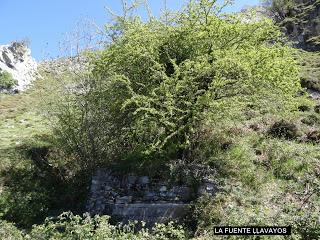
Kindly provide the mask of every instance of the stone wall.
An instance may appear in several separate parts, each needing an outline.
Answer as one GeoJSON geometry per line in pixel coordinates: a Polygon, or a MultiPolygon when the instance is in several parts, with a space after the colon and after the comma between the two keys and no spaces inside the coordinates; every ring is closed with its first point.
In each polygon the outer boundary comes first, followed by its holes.
{"type": "Polygon", "coordinates": [[[152,179],[147,176],[137,176],[132,174],[126,175],[120,175],[104,169],[99,169],[92,178],[90,194],[87,205],[87,210],[91,215],[102,214],[110,215],[115,219],[119,221],[126,222],[130,220],[144,221],[148,225],[152,225],[157,222],[162,223],[172,220],[180,221],[188,214],[190,202],[203,194],[213,195],[215,190],[213,181],[208,179],[203,181],[197,189],[184,185],[171,185],[169,182],[152,179]]]}

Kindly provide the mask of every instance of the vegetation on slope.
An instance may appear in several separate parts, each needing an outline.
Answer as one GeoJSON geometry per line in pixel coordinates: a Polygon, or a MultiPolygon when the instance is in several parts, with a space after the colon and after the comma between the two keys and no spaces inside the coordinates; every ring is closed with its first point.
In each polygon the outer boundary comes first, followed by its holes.
{"type": "Polygon", "coordinates": [[[319,91],[319,72],[318,70],[320,57],[318,52],[319,48],[319,42],[320,28],[319,24],[320,10],[320,2],[316,0],[303,1],[295,0],[271,0],[269,1],[264,1],[268,13],[284,31],[294,45],[305,50],[306,51],[300,50],[298,57],[298,62],[300,63],[301,71],[301,85],[306,88],[319,91]]]}
{"type": "Polygon", "coordinates": [[[305,1],[297,0],[272,0],[270,1],[265,1],[269,11],[278,24],[286,29],[286,33],[292,40],[296,41],[298,46],[305,49],[312,50],[319,50],[319,40],[320,30],[319,26],[320,20],[319,16],[320,10],[320,1],[316,0],[309,0],[305,1]]]}
{"type": "Polygon", "coordinates": [[[200,1],[199,4],[190,4],[188,10],[179,14],[169,22],[153,19],[145,23],[138,18],[120,19],[111,30],[121,33],[113,36],[114,40],[106,49],[95,55],[92,63],[93,73],[81,82],[84,94],[68,95],[60,109],[65,110],[57,115],[58,121],[55,129],[63,146],[68,147],[68,151],[73,153],[83,166],[91,168],[137,154],[141,158],[164,158],[189,160],[194,158],[193,154],[213,122],[217,122],[222,119],[243,119],[242,112],[249,109],[266,112],[285,111],[296,107],[294,95],[300,90],[298,74],[298,69],[293,58],[292,49],[281,42],[280,31],[268,20],[244,24],[242,16],[218,16],[218,10],[212,1],[200,1]],[[272,100],[274,104],[266,104],[272,100]]]}
{"type": "Polygon", "coordinates": [[[187,239],[185,231],[170,226],[149,232],[126,232],[126,228],[108,225],[108,219],[71,216],[52,219],[40,224],[45,216],[56,216],[63,210],[81,210],[87,187],[88,176],[96,168],[102,166],[127,168],[127,171],[141,171],[193,184],[205,176],[216,180],[217,194],[213,197],[204,197],[194,202],[192,219],[184,226],[196,239],[218,239],[212,232],[215,225],[293,225],[292,239],[316,239],[320,233],[318,221],[320,206],[320,114],[318,103],[308,98],[299,84],[299,69],[296,60],[297,52],[284,43],[280,30],[269,20],[247,22],[248,16],[234,15],[224,16],[213,0],[192,1],[185,10],[172,17],[168,14],[164,21],[153,18],[144,23],[137,17],[118,17],[116,22],[109,27],[109,35],[113,40],[102,52],[90,53],[92,72],[66,78],[73,83],[71,91],[65,91],[65,81],[58,83],[46,80],[47,100],[52,106],[49,110],[50,128],[31,106],[41,101],[36,93],[43,87],[40,83],[23,95],[5,96],[0,103],[7,108],[0,117],[0,136],[8,136],[2,141],[1,170],[3,186],[0,198],[0,218],[6,221],[0,225],[0,235],[19,239],[28,237],[8,222],[16,223],[20,227],[29,228],[29,237],[48,239],[110,238],[129,239],[187,239]],[[23,119],[29,121],[31,128],[19,123],[23,119]],[[44,128],[31,129],[36,123],[44,128]],[[9,129],[6,120],[16,127],[9,129]],[[74,209],[70,206],[75,203],[81,205],[74,209]]]}
{"type": "Polygon", "coordinates": [[[21,240],[26,239],[48,239],[52,240],[69,239],[81,239],[88,240],[86,239],[105,240],[171,240],[183,240],[187,239],[187,233],[180,227],[175,227],[173,223],[170,223],[166,225],[162,224],[158,224],[151,229],[140,227],[139,232],[137,226],[134,222],[124,225],[119,224],[117,225],[110,225],[108,216],[99,216],[91,217],[87,215],[79,216],[75,216],[70,213],[64,213],[56,219],[47,219],[43,225],[34,225],[31,231],[27,234],[18,230],[14,225],[0,220],[1,227],[0,228],[0,239],[7,239],[21,240]]]}
{"type": "Polygon", "coordinates": [[[320,56],[319,52],[309,52],[301,51],[299,55],[299,57],[301,68],[301,85],[306,88],[309,89],[320,91],[320,68],[319,70],[320,64],[320,56]]]}
{"type": "Polygon", "coordinates": [[[9,73],[5,71],[1,71],[0,69],[0,90],[5,89],[9,89],[17,84],[17,81],[13,79],[13,76],[9,73]]]}
{"type": "Polygon", "coordinates": [[[57,79],[43,73],[43,79],[38,79],[32,87],[25,92],[13,95],[3,94],[0,95],[0,170],[1,185],[0,186],[0,218],[13,222],[20,227],[29,228],[33,224],[42,222],[49,215],[55,215],[59,214],[65,210],[75,210],[84,204],[81,197],[87,186],[82,178],[77,179],[70,177],[71,173],[67,174],[64,172],[67,165],[67,160],[63,158],[55,146],[48,119],[45,114],[46,104],[56,98],[56,94],[60,94],[56,86],[57,79]],[[82,188],[77,187],[78,183],[82,188]]]}

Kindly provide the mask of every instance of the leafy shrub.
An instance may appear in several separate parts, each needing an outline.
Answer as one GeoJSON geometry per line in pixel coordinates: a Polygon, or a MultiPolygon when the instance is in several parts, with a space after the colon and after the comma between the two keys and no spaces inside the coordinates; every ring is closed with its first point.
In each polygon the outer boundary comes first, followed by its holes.
{"type": "Polygon", "coordinates": [[[292,108],[295,104],[293,96],[300,89],[297,68],[290,47],[283,45],[280,30],[267,19],[257,22],[243,21],[243,15],[219,16],[220,8],[212,1],[190,1],[189,6],[169,21],[164,22],[153,18],[146,22],[137,17],[121,18],[109,29],[114,40],[108,47],[95,56],[92,62],[92,76],[82,79],[83,94],[67,96],[57,114],[58,121],[55,130],[63,147],[81,161],[81,167],[93,168],[135,152],[150,157],[161,154],[167,158],[189,158],[193,148],[200,139],[204,123],[222,121],[228,117],[241,118],[243,109],[249,103],[264,112],[279,111],[292,108]]]}
{"type": "Polygon", "coordinates": [[[268,135],[269,134],[274,137],[280,138],[284,138],[290,140],[294,139],[298,137],[298,129],[295,124],[289,122],[285,120],[281,120],[281,121],[276,122],[272,125],[268,131],[268,135]]]}
{"type": "Polygon", "coordinates": [[[317,115],[311,114],[307,116],[302,119],[301,122],[307,125],[312,126],[320,123],[320,119],[317,115]]]}
{"type": "MultiPolygon", "coordinates": [[[[292,225],[294,230],[291,239],[316,239],[319,235],[319,145],[281,139],[295,139],[297,131],[288,120],[271,131],[272,138],[268,138],[262,131],[274,114],[287,115],[286,110],[298,111],[295,95],[300,88],[296,65],[292,55],[292,49],[283,44],[280,32],[270,21],[249,22],[236,15],[218,16],[220,9],[208,0],[192,1],[185,12],[180,13],[172,20],[165,22],[153,19],[146,23],[137,18],[118,18],[118,22],[110,28],[110,36],[115,40],[95,56],[91,62],[94,72],[77,81],[77,89],[70,94],[65,94],[53,115],[58,119],[55,129],[61,147],[69,156],[60,160],[68,167],[75,163],[78,168],[67,172],[73,173],[80,169],[92,169],[110,162],[127,165],[128,161],[137,163],[139,167],[148,159],[150,163],[179,158],[184,160],[170,161],[172,180],[197,184],[197,179],[211,174],[216,181],[218,191],[214,198],[206,197],[198,202],[194,215],[196,235],[203,239],[211,239],[213,226],[222,225],[292,225]],[[254,113],[247,117],[243,115],[248,109],[254,113]],[[247,127],[254,124],[256,132],[247,127]]],[[[35,239],[180,239],[188,238],[181,227],[158,225],[155,229],[138,231],[134,225],[110,225],[107,217],[82,217],[65,214],[56,219],[49,219],[43,224],[34,226],[26,238],[35,239]]],[[[9,174],[15,178],[7,179],[5,193],[0,195],[0,209],[3,218],[12,220],[21,226],[41,221],[52,203],[52,198],[60,197],[59,192],[43,172],[30,170],[9,174]]],[[[46,147],[38,144],[28,150],[30,158],[39,162],[47,155],[46,147]]],[[[15,234],[16,229],[4,224],[10,234],[15,234]]],[[[74,190],[69,192],[68,199],[76,199],[74,190]]],[[[161,165],[155,172],[161,175],[164,169],[161,165]]],[[[63,185],[68,193],[71,181],[63,185]]],[[[85,188],[83,183],[76,191],[85,188]]],[[[233,239],[241,239],[240,235],[233,239]]]]}
{"type": "Polygon", "coordinates": [[[306,105],[302,105],[298,107],[299,111],[303,112],[310,111],[310,107],[306,105]]]}
{"type": "Polygon", "coordinates": [[[51,142],[45,137],[41,135],[36,138],[37,140],[30,139],[22,144],[18,148],[14,148],[15,153],[14,157],[18,159],[8,169],[1,171],[2,183],[2,191],[0,195],[0,218],[10,222],[14,222],[19,228],[30,228],[33,224],[42,222],[49,214],[52,215],[66,211],[77,211],[82,210],[87,196],[88,186],[90,179],[89,173],[77,172],[70,173],[66,171],[68,164],[68,159],[58,160],[54,158],[60,158],[59,152],[55,152],[51,142]]]}
{"type": "Polygon", "coordinates": [[[320,141],[320,134],[319,130],[314,130],[307,133],[307,139],[312,142],[317,143],[319,143],[320,141]]]}
{"type": "Polygon", "coordinates": [[[18,82],[14,79],[13,79],[12,75],[8,72],[4,71],[0,71],[0,89],[8,89],[16,85],[17,83],[18,82]]]}
{"type": "Polygon", "coordinates": [[[12,224],[5,221],[0,220],[0,239],[17,240],[23,240],[23,236],[22,232],[18,229],[12,224]]]}
{"type": "Polygon", "coordinates": [[[43,225],[34,225],[29,233],[22,233],[12,225],[5,222],[1,222],[0,229],[0,236],[4,239],[43,239],[50,240],[59,239],[63,240],[76,239],[117,240],[122,240],[126,239],[131,240],[182,240],[187,239],[187,234],[181,227],[177,227],[171,222],[167,224],[156,224],[151,230],[144,228],[138,230],[135,222],[124,225],[120,224],[116,225],[111,225],[109,222],[109,216],[98,216],[92,217],[85,215],[83,217],[74,215],[70,213],[64,213],[56,219],[47,219],[43,225]]]}
{"type": "Polygon", "coordinates": [[[43,184],[43,180],[37,176],[39,174],[33,169],[28,170],[26,169],[21,170],[13,169],[11,171],[6,173],[5,186],[0,196],[0,217],[8,221],[13,221],[20,227],[29,227],[36,222],[41,222],[48,213],[48,211],[50,204],[50,198],[52,198],[54,192],[51,186],[43,184]]]}

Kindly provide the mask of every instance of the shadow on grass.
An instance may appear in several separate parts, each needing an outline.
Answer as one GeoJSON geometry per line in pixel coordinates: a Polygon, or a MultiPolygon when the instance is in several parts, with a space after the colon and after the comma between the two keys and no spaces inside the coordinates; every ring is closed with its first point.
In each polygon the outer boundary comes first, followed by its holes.
{"type": "Polygon", "coordinates": [[[49,160],[51,144],[32,144],[23,146],[18,148],[1,150],[2,154],[7,154],[7,158],[11,160],[11,164],[4,169],[1,169],[0,175],[2,184],[2,191],[0,191],[0,218],[17,224],[17,226],[24,228],[29,228],[34,224],[41,223],[45,218],[50,216],[54,217],[65,211],[71,211],[75,213],[82,213],[84,210],[84,205],[87,194],[89,175],[81,172],[67,178],[65,174],[64,166],[55,166],[51,164],[49,160]]]}

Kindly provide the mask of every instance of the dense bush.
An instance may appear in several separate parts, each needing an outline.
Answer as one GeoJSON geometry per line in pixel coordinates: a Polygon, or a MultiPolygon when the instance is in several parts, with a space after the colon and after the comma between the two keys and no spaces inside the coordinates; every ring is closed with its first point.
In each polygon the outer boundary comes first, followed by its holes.
{"type": "Polygon", "coordinates": [[[272,125],[268,131],[268,135],[269,134],[274,137],[283,138],[291,140],[297,138],[298,136],[298,130],[297,126],[293,123],[289,122],[285,120],[281,120],[281,121],[276,122],[272,125]]]}
{"type": "Polygon", "coordinates": [[[8,89],[16,85],[17,83],[17,82],[12,76],[9,72],[3,71],[0,70],[0,89],[8,89]]]}
{"type": "Polygon", "coordinates": [[[165,22],[154,18],[144,23],[139,17],[118,18],[116,23],[109,29],[113,40],[105,49],[95,56],[92,62],[92,75],[81,80],[83,88],[82,94],[68,95],[58,113],[56,132],[64,148],[81,160],[83,167],[93,168],[103,163],[136,153],[142,158],[146,155],[150,156],[159,154],[168,158],[187,158],[200,141],[203,126],[227,118],[242,118],[241,113],[248,103],[261,112],[284,111],[294,106],[294,95],[299,89],[298,70],[292,55],[292,49],[282,43],[280,30],[268,19],[249,22],[245,20],[247,16],[237,15],[219,15],[221,9],[212,0],[190,1],[184,10],[165,22]]]}

